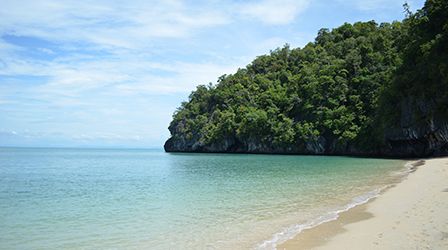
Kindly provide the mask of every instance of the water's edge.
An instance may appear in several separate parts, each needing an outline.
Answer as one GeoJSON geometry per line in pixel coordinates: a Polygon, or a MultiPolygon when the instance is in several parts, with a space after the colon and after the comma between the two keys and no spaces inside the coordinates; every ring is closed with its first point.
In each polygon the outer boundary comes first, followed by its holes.
{"type": "Polygon", "coordinates": [[[0,199],[4,201],[0,205],[0,216],[2,223],[0,242],[5,249],[126,248],[172,249],[181,246],[187,249],[211,248],[216,249],[272,249],[303,231],[336,219],[340,213],[376,197],[392,179],[398,178],[393,173],[403,170],[404,161],[365,159],[354,157],[244,155],[226,154],[166,154],[162,150],[116,149],[70,149],[0,148],[0,199]]]}
{"type": "Polygon", "coordinates": [[[271,238],[260,243],[253,248],[258,250],[277,249],[277,246],[295,238],[303,231],[315,228],[325,223],[337,220],[341,213],[347,212],[356,207],[367,203],[381,195],[404,180],[409,174],[415,172],[418,166],[424,165],[425,161],[420,159],[418,160],[407,161],[404,165],[402,170],[397,171],[391,174],[398,176],[398,178],[391,181],[391,183],[384,185],[384,186],[365,193],[364,194],[353,198],[350,203],[347,204],[336,210],[331,211],[323,215],[317,217],[304,223],[294,224],[274,234],[271,238]]]}

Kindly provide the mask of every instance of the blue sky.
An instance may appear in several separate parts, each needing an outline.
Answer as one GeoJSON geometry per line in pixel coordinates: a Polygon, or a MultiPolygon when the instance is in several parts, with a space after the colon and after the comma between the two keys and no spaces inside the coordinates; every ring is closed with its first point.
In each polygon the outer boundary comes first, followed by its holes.
{"type": "MultiPolygon", "coordinates": [[[[288,43],[293,47],[300,47],[313,40],[319,28],[333,28],[347,22],[375,20],[379,23],[403,19],[403,0],[290,0],[232,1],[228,0],[192,1],[171,0],[165,1],[64,1],[52,0],[30,1],[0,0],[0,102],[0,146],[59,146],[76,147],[80,146],[97,147],[161,147],[170,134],[167,129],[173,112],[198,84],[214,83],[220,75],[232,73],[251,62],[255,57],[288,43]]],[[[413,10],[423,7],[424,0],[407,0],[413,10]]]]}

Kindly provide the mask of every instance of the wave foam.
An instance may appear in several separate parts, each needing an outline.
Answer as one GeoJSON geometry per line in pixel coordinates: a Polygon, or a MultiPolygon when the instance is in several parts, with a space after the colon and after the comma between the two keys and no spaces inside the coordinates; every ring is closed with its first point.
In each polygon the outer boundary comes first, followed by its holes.
{"type": "Polygon", "coordinates": [[[340,209],[329,212],[326,214],[318,217],[306,223],[300,224],[296,224],[286,228],[280,232],[274,234],[272,238],[264,241],[255,248],[259,250],[267,250],[276,249],[277,245],[281,244],[288,240],[293,238],[304,230],[308,229],[313,228],[327,222],[335,220],[338,218],[340,213],[347,211],[359,205],[366,203],[373,198],[378,197],[381,192],[389,186],[384,186],[386,187],[376,189],[354,198],[351,202],[340,209]]]}

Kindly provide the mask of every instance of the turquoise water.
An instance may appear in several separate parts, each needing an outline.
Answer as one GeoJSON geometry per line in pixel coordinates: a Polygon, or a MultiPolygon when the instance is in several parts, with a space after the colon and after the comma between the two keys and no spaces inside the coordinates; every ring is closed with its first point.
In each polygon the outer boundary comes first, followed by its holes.
{"type": "Polygon", "coordinates": [[[337,211],[344,210],[377,194],[379,190],[395,179],[397,171],[403,170],[404,161],[339,157],[260,155],[204,154],[169,154],[159,150],[87,149],[62,149],[0,148],[0,249],[249,249],[253,248],[270,249],[303,229],[334,217],[337,211]]]}

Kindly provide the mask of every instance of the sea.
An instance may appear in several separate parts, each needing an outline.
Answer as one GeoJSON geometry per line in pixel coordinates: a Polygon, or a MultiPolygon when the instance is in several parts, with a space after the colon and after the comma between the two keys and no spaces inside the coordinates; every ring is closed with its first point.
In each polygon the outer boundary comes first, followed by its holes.
{"type": "Polygon", "coordinates": [[[337,218],[338,214],[377,196],[386,188],[400,180],[406,172],[405,161],[397,160],[328,156],[176,153],[166,153],[161,149],[86,149],[64,148],[0,148],[0,249],[275,249],[277,245],[307,229],[337,218]]]}

